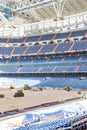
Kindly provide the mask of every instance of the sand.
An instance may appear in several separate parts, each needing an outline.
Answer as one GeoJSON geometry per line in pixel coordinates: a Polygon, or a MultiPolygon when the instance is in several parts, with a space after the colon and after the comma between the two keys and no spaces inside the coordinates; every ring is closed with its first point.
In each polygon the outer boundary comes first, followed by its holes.
{"type": "Polygon", "coordinates": [[[13,97],[14,93],[18,90],[14,89],[0,89],[0,94],[4,94],[5,97],[4,98],[0,98],[0,112],[8,111],[10,110],[17,109],[21,109],[21,110],[27,107],[37,106],[38,105],[50,102],[59,101],[63,101],[63,100],[75,98],[83,96],[86,92],[87,91],[81,91],[81,94],[78,94],[78,91],[73,90],[68,92],[69,91],[64,90],[50,89],[46,89],[42,91],[25,90],[23,90],[24,94],[24,97],[17,97],[19,98],[13,97]]]}

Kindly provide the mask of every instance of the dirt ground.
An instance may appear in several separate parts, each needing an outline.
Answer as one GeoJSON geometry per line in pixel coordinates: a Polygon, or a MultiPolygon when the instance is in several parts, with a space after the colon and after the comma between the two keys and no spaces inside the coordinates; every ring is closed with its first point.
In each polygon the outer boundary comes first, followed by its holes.
{"type": "Polygon", "coordinates": [[[81,94],[78,94],[78,91],[73,91],[75,90],[69,91],[69,92],[65,90],[51,89],[45,89],[42,91],[27,90],[23,90],[24,94],[24,97],[18,97],[18,98],[13,96],[14,94],[17,90],[18,89],[0,89],[0,94],[4,94],[5,97],[4,98],[0,98],[0,112],[9,111],[9,110],[18,109],[23,109],[27,107],[30,107],[38,105],[45,103],[57,101],[63,101],[63,100],[75,98],[83,96],[85,93],[86,95],[86,91],[81,91],[81,94]]]}

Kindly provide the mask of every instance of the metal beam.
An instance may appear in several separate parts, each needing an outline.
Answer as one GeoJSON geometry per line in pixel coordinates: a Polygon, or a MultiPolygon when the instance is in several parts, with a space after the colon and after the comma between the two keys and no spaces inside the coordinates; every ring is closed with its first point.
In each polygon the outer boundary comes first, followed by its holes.
{"type": "MultiPolygon", "coordinates": [[[[14,28],[15,27],[15,23],[16,24],[16,27],[19,27],[21,30],[21,26],[25,29],[23,30],[26,30],[26,32],[36,32],[37,29],[38,34],[41,30],[43,33],[43,30],[47,30],[50,31],[54,30],[58,30],[62,29],[63,31],[64,28],[68,28],[66,29],[70,28],[71,29],[74,25],[74,27],[78,25],[80,28],[80,24],[82,26],[85,24],[87,24],[87,12],[83,13],[82,13],[75,15],[73,15],[65,17],[64,18],[62,21],[61,19],[51,20],[40,22],[28,24],[27,25],[25,24],[19,24],[21,25],[17,24],[14,22],[14,23],[9,22],[11,23],[8,23],[10,27],[14,24],[14,28]]],[[[1,17],[3,20],[5,24],[5,21],[7,25],[7,21],[4,20],[7,20],[3,18],[5,18],[3,14],[2,12],[1,17]]],[[[9,33],[11,31],[8,27],[9,31],[8,29],[9,33]]],[[[6,27],[4,30],[4,34],[5,32],[6,27]]],[[[39,20],[39,17],[38,18],[39,20]]]]}
{"type": "MultiPolygon", "coordinates": [[[[53,0],[45,0],[41,1],[41,2],[37,0],[39,2],[31,4],[17,9],[14,11],[18,12],[22,12],[26,11],[30,9],[39,7],[49,4],[53,2],[53,0]]],[[[57,1],[55,0],[54,0],[55,2],[57,1]]]]}
{"type": "Polygon", "coordinates": [[[57,19],[62,17],[63,7],[64,9],[65,0],[57,0],[55,4],[55,1],[53,0],[52,4],[53,3],[54,10],[56,14],[57,19]]]}
{"type": "Polygon", "coordinates": [[[0,11],[0,17],[3,23],[4,24],[8,24],[9,22],[8,21],[0,11]]]}
{"type": "MultiPolygon", "coordinates": [[[[46,4],[50,4],[50,2],[57,1],[63,1],[61,0],[2,0],[4,1],[0,0],[0,2],[2,5],[14,10],[20,11],[24,11],[24,8],[25,9],[36,8],[38,6],[42,6],[46,4]],[[21,10],[22,8],[23,10],[21,10]]],[[[64,0],[66,1],[68,0],[64,0]]]]}
{"type": "Polygon", "coordinates": [[[26,31],[30,32],[34,32],[34,30],[37,30],[39,32],[41,30],[49,30],[47,31],[52,30],[60,30],[61,29],[62,30],[66,28],[67,29],[72,29],[73,26],[75,29],[78,24],[79,28],[80,28],[84,27],[87,22],[87,11],[86,13],[82,13],[75,15],[64,17],[64,19],[62,20],[55,20],[57,21],[52,20],[40,22],[35,23],[27,25],[24,26],[26,27],[24,27],[26,31]]]}
{"type": "MultiPolygon", "coordinates": [[[[0,2],[2,5],[7,7],[8,8],[15,10],[17,10],[25,8],[26,10],[28,7],[29,6],[33,6],[31,7],[30,8],[34,7],[33,8],[36,6],[40,4],[47,4],[45,3],[49,4],[47,3],[51,1],[52,3],[52,0],[2,0],[4,1],[0,0],[0,2]]],[[[21,11],[22,10],[20,10],[20,11],[21,11]]]]}

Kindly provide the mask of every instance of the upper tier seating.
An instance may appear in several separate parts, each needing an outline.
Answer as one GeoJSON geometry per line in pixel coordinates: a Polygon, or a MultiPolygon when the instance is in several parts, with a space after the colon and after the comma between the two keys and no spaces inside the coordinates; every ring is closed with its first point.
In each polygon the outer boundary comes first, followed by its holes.
{"type": "Polygon", "coordinates": [[[67,33],[58,33],[55,38],[56,39],[63,39],[68,37],[69,33],[65,32],[67,33]]]}
{"type": "Polygon", "coordinates": [[[59,45],[57,44],[52,44],[42,45],[38,45],[32,46],[34,45],[27,47],[28,46],[19,47],[15,47],[13,53],[11,53],[13,48],[11,47],[0,47],[0,55],[2,56],[7,55],[11,55],[9,54],[14,55],[22,55],[35,54],[42,54],[49,53],[53,52],[58,53],[74,51],[75,52],[76,51],[80,52],[78,51],[87,51],[87,40],[81,40],[83,41],[78,41],[75,43],[74,44],[74,45],[73,44],[72,42],[60,43],[59,45]],[[70,49],[72,45],[74,46],[72,48],[70,51],[70,49]],[[25,51],[27,49],[26,53],[25,51]],[[25,52],[25,54],[23,53],[25,52]]]}
{"type": "Polygon", "coordinates": [[[66,51],[64,52],[69,51],[70,46],[71,48],[72,42],[66,42],[68,43],[64,43],[58,44],[60,45],[56,48],[55,52],[63,52],[66,51]]]}
{"type": "Polygon", "coordinates": [[[71,38],[72,37],[84,36],[87,31],[87,30],[79,30],[81,31],[76,31],[72,32],[71,38]]]}
{"type": "Polygon", "coordinates": [[[55,34],[49,34],[45,35],[42,35],[41,39],[40,40],[40,41],[49,40],[49,41],[52,40],[52,39],[55,34]]]}
{"type": "Polygon", "coordinates": [[[41,51],[38,53],[42,53],[40,54],[44,53],[42,54],[52,52],[56,45],[57,44],[48,44],[43,46],[42,44],[43,47],[41,51]]]}
{"type": "Polygon", "coordinates": [[[85,41],[77,41],[74,45],[72,49],[72,50],[77,51],[86,51],[87,49],[87,40],[83,40],[85,41]]]}
{"type": "Polygon", "coordinates": [[[41,45],[38,45],[34,46],[30,46],[26,53],[27,54],[34,54],[35,52],[35,55],[38,51],[40,49],[41,45]]]}
{"type": "Polygon", "coordinates": [[[0,47],[0,55],[2,56],[6,55],[10,55],[12,50],[12,47],[0,47]]]}
{"type": "Polygon", "coordinates": [[[13,55],[22,55],[23,53],[27,47],[25,46],[21,47],[15,47],[14,50],[13,55]]]}
{"type": "Polygon", "coordinates": [[[23,43],[23,42],[25,38],[10,38],[9,41],[9,43],[23,43]]]}
{"type": "Polygon", "coordinates": [[[0,43],[7,43],[7,38],[0,38],[0,43]]]}
{"type": "MultiPolygon", "coordinates": [[[[0,43],[25,43],[23,42],[27,43],[30,43],[35,42],[42,41],[46,40],[44,41],[48,40],[51,41],[53,39],[67,39],[70,33],[70,32],[66,32],[64,33],[59,33],[49,34],[45,35],[47,34],[43,35],[33,36],[28,36],[21,38],[0,38],[0,43]]],[[[85,36],[85,34],[87,31],[87,30],[78,30],[80,31],[75,31],[71,32],[71,33],[70,37],[81,37],[85,36]]]]}
{"type": "Polygon", "coordinates": [[[29,36],[28,38],[27,36],[26,42],[37,42],[40,37],[41,36],[29,36]]]}

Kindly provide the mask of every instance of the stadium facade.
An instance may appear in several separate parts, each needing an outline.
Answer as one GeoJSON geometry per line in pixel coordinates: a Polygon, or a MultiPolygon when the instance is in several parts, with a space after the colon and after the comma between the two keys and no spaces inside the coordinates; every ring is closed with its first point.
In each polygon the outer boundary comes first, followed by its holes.
{"type": "MultiPolygon", "coordinates": [[[[87,1],[75,0],[73,2],[70,0],[47,0],[49,1],[41,0],[34,0],[30,1],[26,0],[18,0],[20,1],[12,0],[14,1],[8,0],[0,0],[0,58],[0,77],[20,77],[22,78],[27,77],[31,77],[39,80],[40,82],[35,86],[42,87],[46,86],[49,87],[56,87],[63,88],[67,86],[71,86],[74,88],[87,89],[87,11],[87,1]]],[[[30,126],[25,126],[15,129],[18,130],[34,130],[32,129],[41,130],[49,130],[64,129],[68,130],[73,129],[73,130],[82,129],[84,130],[87,129],[87,114],[86,108],[79,107],[79,113],[74,113],[74,116],[70,113],[66,114],[68,112],[64,111],[66,115],[71,115],[71,117],[67,117],[59,120],[59,119],[44,122],[39,124],[37,123],[33,125],[25,124],[30,126]]],[[[56,117],[59,111],[56,110],[49,113],[41,113],[46,119],[50,116],[56,117]]],[[[41,120],[41,115],[35,114],[33,118],[34,122],[41,120]]],[[[29,117],[33,117],[30,114],[29,117]]]]}

